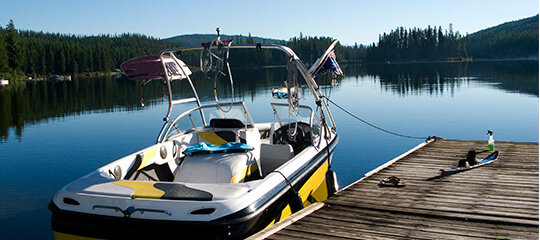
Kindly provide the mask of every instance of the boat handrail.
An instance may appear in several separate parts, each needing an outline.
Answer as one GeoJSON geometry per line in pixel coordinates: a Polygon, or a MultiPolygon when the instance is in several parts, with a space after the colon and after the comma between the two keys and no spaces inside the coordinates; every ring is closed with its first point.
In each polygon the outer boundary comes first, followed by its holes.
{"type": "Polygon", "coordinates": [[[194,97],[190,98],[188,98],[176,100],[172,100],[172,103],[173,105],[178,104],[186,103],[195,101],[198,100],[194,97]]]}

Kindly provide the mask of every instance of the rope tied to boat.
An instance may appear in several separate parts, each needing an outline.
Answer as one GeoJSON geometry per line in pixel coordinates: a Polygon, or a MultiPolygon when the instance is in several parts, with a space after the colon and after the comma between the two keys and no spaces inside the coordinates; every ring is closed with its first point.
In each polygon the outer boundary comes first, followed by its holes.
{"type": "Polygon", "coordinates": [[[296,190],[291,183],[283,173],[279,171],[275,170],[271,172],[274,172],[279,173],[285,180],[286,184],[289,185],[288,196],[289,205],[293,213],[294,213],[304,208],[301,196],[296,190]]]}
{"type": "Polygon", "coordinates": [[[398,133],[388,130],[384,129],[366,121],[357,116],[339,105],[330,99],[326,96],[323,96],[326,100],[344,112],[357,120],[358,120],[367,125],[381,131],[400,137],[414,139],[421,139],[426,141],[433,140],[442,139],[442,138],[435,136],[422,137],[406,135],[398,133]]]}

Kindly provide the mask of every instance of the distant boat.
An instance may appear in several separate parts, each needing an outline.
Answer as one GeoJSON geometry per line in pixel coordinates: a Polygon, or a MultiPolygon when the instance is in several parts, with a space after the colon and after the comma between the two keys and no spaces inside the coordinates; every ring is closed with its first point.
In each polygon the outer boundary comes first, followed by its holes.
{"type": "Polygon", "coordinates": [[[57,75],[50,77],[49,80],[55,82],[59,82],[63,81],[63,77],[58,75],[57,75]]]}
{"type": "Polygon", "coordinates": [[[9,84],[9,80],[6,80],[2,78],[0,78],[0,86],[4,86],[9,84]]]}

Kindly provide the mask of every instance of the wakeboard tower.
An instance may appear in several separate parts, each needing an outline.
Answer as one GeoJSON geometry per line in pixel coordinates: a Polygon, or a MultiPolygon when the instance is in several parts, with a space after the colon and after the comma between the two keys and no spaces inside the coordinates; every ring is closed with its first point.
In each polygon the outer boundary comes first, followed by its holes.
{"type": "Polygon", "coordinates": [[[124,62],[121,67],[128,78],[141,81],[141,86],[150,81],[161,81],[167,90],[168,109],[164,119],[164,123],[155,144],[112,162],[70,183],[57,192],[49,205],[52,215],[52,228],[57,239],[81,236],[93,238],[170,237],[205,239],[233,239],[246,237],[279,221],[313,203],[323,201],[338,189],[335,173],[331,169],[332,155],[338,141],[336,127],[325,98],[315,80],[315,76],[323,71],[343,74],[332,53],[337,40],[309,70],[290,48],[280,45],[232,45],[232,41],[220,39],[218,28],[218,36],[212,41],[201,46],[164,49],[157,55],[139,57],[124,62]],[[274,122],[255,122],[243,101],[220,102],[216,89],[218,85],[214,83],[215,103],[203,105],[192,82],[190,67],[179,58],[183,52],[200,51],[200,67],[207,77],[216,82],[220,79],[228,79],[234,92],[232,72],[228,62],[229,51],[234,49],[271,50],[282,51],[287,57],[285,88],[281,90],[286,96],[287,103],[270,103],[269,109],[274,115],[274,122]],[[187,81],[193,92],[193,97],[175,100],[171,85],[172,81],[187,81]],[[298,93],[303,83],[310,90],[316,110],[299,102],[305,98],[298,93]],[[176,116],[171,117],[173,106],[194,101],[197,106],[176,116]]]}

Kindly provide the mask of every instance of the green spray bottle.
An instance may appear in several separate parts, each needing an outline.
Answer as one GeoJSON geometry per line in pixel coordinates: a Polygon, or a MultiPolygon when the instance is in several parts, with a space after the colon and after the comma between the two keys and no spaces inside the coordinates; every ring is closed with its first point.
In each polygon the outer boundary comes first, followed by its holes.
{"type": "Polygon", "coordinates": [[[489,134],[488,145],[488,151],[493,151],[494,149],[494,144],[495,142],[493,136],[493,132],[489,130],[487,131],[488,133],[486,134],[489,134]]]}

